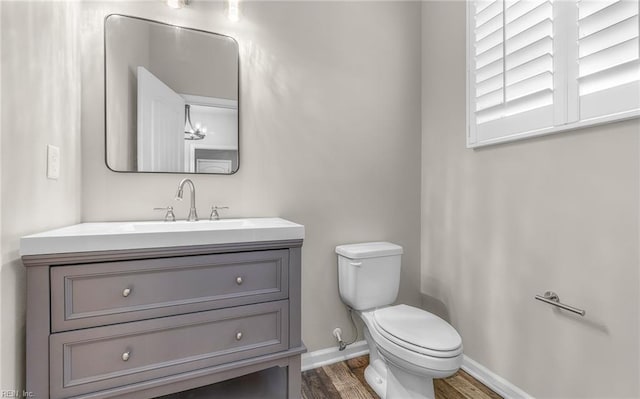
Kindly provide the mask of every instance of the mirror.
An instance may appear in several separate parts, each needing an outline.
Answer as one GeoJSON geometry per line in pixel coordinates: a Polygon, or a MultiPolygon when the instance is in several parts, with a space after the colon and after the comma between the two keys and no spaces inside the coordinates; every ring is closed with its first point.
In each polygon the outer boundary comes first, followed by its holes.
{"type": "Polygon", "coordinates": [[[235,40],[227,36],[121,15],[109,15],[105,20],[105,83],[106,163],[111,170],[122,172],[158,172],[231,174],[237,172],[239,165],[239,122],[238,45],[235,40]]]}

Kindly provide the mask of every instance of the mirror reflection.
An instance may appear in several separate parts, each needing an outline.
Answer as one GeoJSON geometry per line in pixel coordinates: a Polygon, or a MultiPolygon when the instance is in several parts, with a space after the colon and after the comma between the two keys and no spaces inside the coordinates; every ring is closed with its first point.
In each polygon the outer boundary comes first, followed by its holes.
{"type": "Polygon", "coordinates": [[[238,95],[238,45],[231,37],[179,27],[142,19],[111,14],[105,21],[106,127],[106,165],[114,171],[133,172],[158,172],[231,174],[238,170],[238,122],[239,118],[238,95]]]}

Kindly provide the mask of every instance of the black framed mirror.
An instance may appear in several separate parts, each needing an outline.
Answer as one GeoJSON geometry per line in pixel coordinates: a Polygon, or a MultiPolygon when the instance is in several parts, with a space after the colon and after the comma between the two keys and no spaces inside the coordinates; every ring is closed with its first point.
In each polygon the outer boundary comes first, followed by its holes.
{"type": "Polygon", "coordinates": [[[233,174],[239,169],[239,58],[238,43],[231,37],[204,31],[176,26],[135,17],[113,14],[105,18],[105,100],[106,164],[112,170],[119,172],[144,172],[233,174]]]}

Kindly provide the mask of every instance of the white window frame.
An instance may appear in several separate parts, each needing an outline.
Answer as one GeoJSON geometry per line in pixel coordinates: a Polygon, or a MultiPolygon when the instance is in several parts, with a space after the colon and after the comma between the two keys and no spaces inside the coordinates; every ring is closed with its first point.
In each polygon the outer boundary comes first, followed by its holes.
{"type": "Polygon", "coordinates": [[[474,0],[467,0],[466,23],[466,116],[467,148],[475,148],[520,140],[535,137],[627,120],[640,117],[640,107],[632,110],[585,119],[579,119],[580,98],[578,92],[577,73],[577,45],[569,45],[577,42],[578,36],[576,28],[574,33],[568,26],[578,17],[575,10],[576,0],[554,0],[554,67],[560,62],[567,66],[554,71],[554,126],[510,134],[505,134],[499,137],[479,141],[474,127],[475,119],[473,115],[475,106],[472,83],[475,79],[472,61],[474,45],[474,0]]]}

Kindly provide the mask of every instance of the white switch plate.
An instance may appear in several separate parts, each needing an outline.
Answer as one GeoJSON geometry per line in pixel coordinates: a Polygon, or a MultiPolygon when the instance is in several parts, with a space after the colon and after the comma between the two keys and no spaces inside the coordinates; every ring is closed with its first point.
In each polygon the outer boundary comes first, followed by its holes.
{"type": "Polygon", "coordinates": [[[59,147],[51,145],[47,145],[47,178],[52,179],[58,179],[60,172],[60,151],[59,147]]]}

